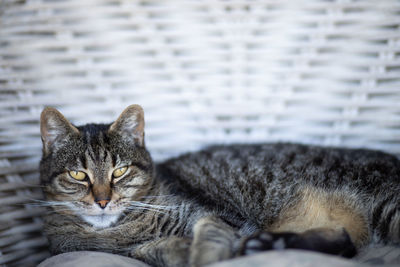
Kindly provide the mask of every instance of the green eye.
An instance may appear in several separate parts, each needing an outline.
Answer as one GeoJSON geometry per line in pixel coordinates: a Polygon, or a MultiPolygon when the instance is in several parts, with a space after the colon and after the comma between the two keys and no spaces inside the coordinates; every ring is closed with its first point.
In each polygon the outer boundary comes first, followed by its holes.
{"type": "Polygon", "coordinates": [[[113,171],[113,177],[117,178],[123,176],[121,175],[125,174],[128,169],[128,167],[124,166],[126,167],[122,167],[117,169],[113,171]]]}
{"type": "Polygon", "coordinates": [[[70,171],[69,174],[71,177],[77,180],[84,180],[86,177],[86,173],[79,171],[70,171]]]}

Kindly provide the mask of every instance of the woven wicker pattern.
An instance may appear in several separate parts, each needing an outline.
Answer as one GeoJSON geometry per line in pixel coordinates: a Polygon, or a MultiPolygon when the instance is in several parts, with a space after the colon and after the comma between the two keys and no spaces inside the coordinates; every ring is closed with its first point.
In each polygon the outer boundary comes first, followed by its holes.
{"type": "Polygon", "coordinates": [[[0,265],[25,265],[29,262],[36,262],[47,256],[45,239],[41,236],[40,208],[23,204],[39,197],[37,167],[41,147],[39,134],[38,117],[43,107],[49,105],[57,107],[75,123],[112,121],[128,104],[137,103],[144,107],[146,114],[146,142],[155,159],[159,160],[212,143],[273,141],[281,140],[328,145],[378,148],[400,155],[400,30],[400,2],[393,0],[372,1],[278,0],[251,1],[141,0],[3,0],[0,4],[0,201],[0,265]]]}

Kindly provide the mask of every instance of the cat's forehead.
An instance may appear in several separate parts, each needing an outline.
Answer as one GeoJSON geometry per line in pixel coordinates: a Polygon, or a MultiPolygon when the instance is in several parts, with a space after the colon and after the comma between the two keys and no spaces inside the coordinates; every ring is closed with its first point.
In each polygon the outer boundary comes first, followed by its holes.
{"type": "Polygon", "coordinates": [[[110,124],[96,124],[90,123],[92,124],[88,124],[76,127],[82,135],[86,136],[87,137],[91,137],[95,138],[100,135],[103,135],[107,133],[110,126],[110,124]]]}
{"type": "Polygon", "coordinates": [[[88,124],[83,126],[77,127],[80,131],[81,151],[81,155],[79,158],[77,163],[84,169],[99,169],[103,167],[109,168],[118,166],[124,163],[120,156],[116,151],[115,146],[118,146],[120,144],[113,143],[108,134],[109,125],[103,124],[88,124]]]}

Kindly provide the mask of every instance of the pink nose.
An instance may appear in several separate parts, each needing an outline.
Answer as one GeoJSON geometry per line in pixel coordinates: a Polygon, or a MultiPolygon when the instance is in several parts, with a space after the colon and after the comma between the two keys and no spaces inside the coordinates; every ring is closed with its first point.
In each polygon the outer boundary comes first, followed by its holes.
{"type": "Polygon", "coordinates": [[[100,207],[104,209],[110,201],[108,200],[100,200],[96,202],[100,207]]]}

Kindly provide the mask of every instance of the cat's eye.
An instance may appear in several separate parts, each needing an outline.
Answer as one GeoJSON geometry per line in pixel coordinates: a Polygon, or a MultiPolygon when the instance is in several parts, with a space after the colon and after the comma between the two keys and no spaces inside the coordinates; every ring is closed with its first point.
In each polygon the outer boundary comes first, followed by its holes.
{"type": "Polygon", "coordinates": [[[85,179],[86,178],[86,174],[85,172],[77,171],[70,171],[69,174],[71,177],[77,180],[81,180],[80,181],[85,179]]]}
{"type": "Polygon", "coordinates": [[[126,167],[122,167],[117,169],[113,171],[113,177],[117,178],[123,176],[121,175],[125,174],[128,169],[128,167],[124,166],[126,167]]]}

